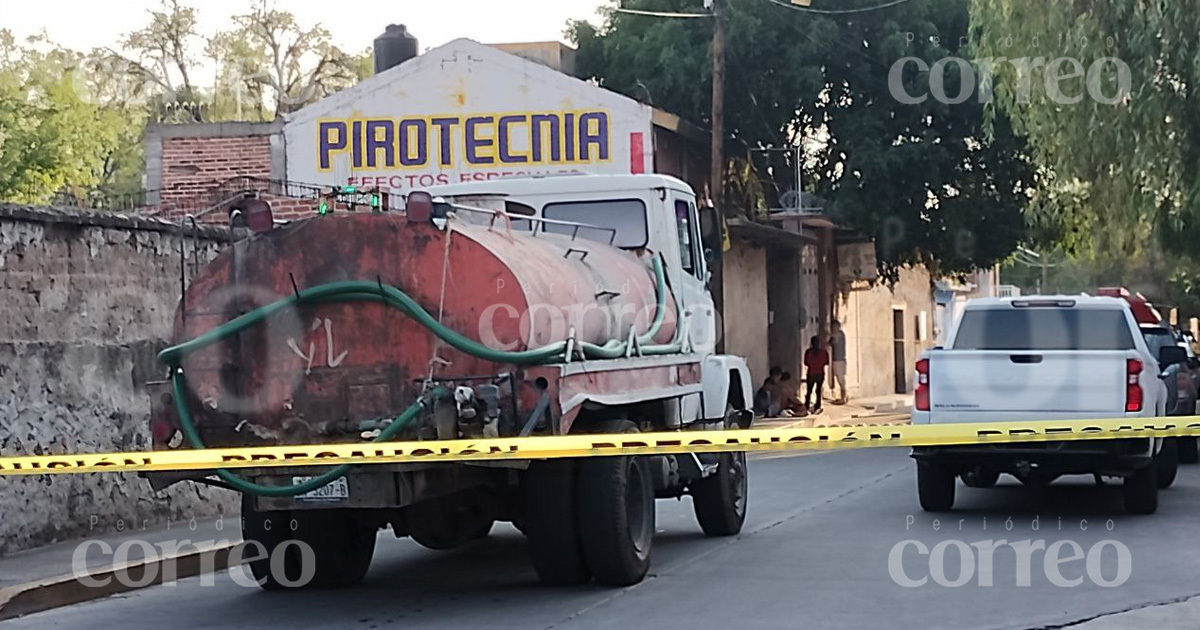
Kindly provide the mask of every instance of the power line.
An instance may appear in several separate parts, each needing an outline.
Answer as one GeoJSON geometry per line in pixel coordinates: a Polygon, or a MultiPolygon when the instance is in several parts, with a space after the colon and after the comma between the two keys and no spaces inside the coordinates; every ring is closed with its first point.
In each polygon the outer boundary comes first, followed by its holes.
{"type": "Polygon", "coordinates": [[[787,3],[780,0],[764,0],[770,3],[789,9],[802,12],[829,15],[835,15],[854,14],[870,12],[885,9],[909,2],[911,0],[897,0],[879,5],[852,9],[834,10],[817,9],[799,6],[787,3]]]}
{"type": "Polygon", "coordinates": [[[653,11],[619,8],[614,9],[619,13],[654,17],[677,18],[711,18],[714,16],[710,13],[681,13],[653,11]]]}

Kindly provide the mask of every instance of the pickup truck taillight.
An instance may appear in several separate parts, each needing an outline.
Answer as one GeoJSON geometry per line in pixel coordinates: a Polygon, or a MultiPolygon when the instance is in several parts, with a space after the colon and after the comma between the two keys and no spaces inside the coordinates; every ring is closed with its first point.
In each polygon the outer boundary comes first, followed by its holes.
{"type": "Polygon", "coordinates": [[[929,359],[921,359],[916,363],[917,381],[914,396],[914,406],[917,411],[930,411],[930,398],[929,359]]]}
{"type": "Polygon", "coordinates": [[[1143,391],[1140,385],[1140,375],[1144,368],[1142,361],[1135,359],[1127,359],[1126,403],[1125,408],[1126,412],[1141,412],[1143,404],[1143,391]]]}

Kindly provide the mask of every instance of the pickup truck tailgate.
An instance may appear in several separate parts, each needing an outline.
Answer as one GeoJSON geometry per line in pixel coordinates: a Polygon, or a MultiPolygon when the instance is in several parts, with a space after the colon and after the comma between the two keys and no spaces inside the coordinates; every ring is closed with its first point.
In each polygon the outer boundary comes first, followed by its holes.
{"type": "Polygon", "coordinates": [[[1128,351],[957,350],[932,353],[930,363],[930,405],[936,422],[973,421],[972,414],[1003,412],[1070,412],[1074,414],[1123,415],[1125,407],[1126,359],[1136,356],[1128,351]]]}

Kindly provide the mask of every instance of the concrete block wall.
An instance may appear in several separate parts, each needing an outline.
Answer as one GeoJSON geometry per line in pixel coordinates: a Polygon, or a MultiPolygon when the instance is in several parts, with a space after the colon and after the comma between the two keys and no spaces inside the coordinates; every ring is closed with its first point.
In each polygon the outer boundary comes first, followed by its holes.
{"type": "Polygon", "coordinates": [[[837,304],[836,316],[842,323],[847,339],[847,385],[852,397],[870,397],[896,394],[896,356],[893,318],[896,310],[902,311],[903,323],[905,390],[911,392],[915,362],[920,352],[934,345],[934,304],[931,277],[925,267],[911,267],[900,270],[898,282],[893,285],[878,284],[867,289],[849,291],[842,294],[837,304]],[[925,339],[921,341],[918,322],[922,319],[921,313],[925,313],[925,339]]]}
{"type": "MultiPolygon", "coordinates": [[[[179,235],[174,224],[108,214],[0,204],[0,455],[136,450],[149,448],[149,401],[142,386],[149,380],[162,379],[163,371],[154,356],[167,343],[179,294],[179,235]]],[[[147,527],[236,511],[235,494],[184,483],[157,494],[133,474],[0,477],[0,554],[83,536],[147,527]]],[[[201,261],[209,261],[229,238],[223,230],[202,226],[197,237],[186,237],[187,255],[191,260],[193,242],[199,249],[201,261]]]]}

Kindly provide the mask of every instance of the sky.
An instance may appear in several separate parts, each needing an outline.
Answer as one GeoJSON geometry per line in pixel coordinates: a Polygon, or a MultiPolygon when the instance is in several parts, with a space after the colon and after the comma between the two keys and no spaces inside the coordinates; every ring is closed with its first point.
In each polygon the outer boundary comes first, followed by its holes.
{"type": "MultiPolygon", "coordinates": [[[[464,37],[487,43],[561,40],[566,22],[571,18],[598,21],[596,10],[605,0],[273,0],[275,8],[291,11],[304,26],[319,22],[331,32],[335,44],[349,51],[364,50],[390,23],[405,24],[418,39],[422,50],[464,37]]],[[[116,47],[124,33],[141,27],[147,20],[147,11],[160,5],[160,0],[0,0],[0,28],[10,28],[19,39],[45,30],[53,41],[66,47],[84,51],[101,46],[116,47]]],[[[197,9],[201,31],[206,35],[229,26],[229,17],[244,12],[259,0],[184,0],[197,9]]]]}

